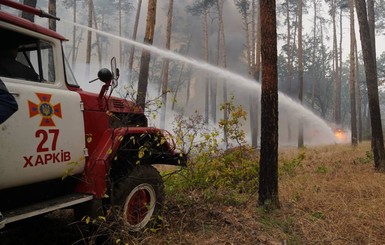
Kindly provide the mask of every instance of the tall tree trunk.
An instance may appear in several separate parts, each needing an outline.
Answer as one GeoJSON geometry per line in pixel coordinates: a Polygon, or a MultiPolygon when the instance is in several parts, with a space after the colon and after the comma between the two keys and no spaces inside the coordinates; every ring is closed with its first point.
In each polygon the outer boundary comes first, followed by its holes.
{"type": "MultiPolygon", "coordinates": [[[[253,77],[254,68],[253,65],[254,64],[253,59],[255,56],[255,54],[253,54],[252,46],[252,44],[254,47],[256,43],[251,42],[253,38],[252,36],[254,32],[253,29],[254,28],[255,28],[254,20],[252,19],[251,21],[252,25],[251,32],[251,36],[250,33],[248,13],[246,12],[241,12],[242,16],[242,22],[245,36],[246,44],[246,56],[248,68],[248,73],[250,77],[253,77]]],[[[251,10],[253,14],[254,11],[255,10],[251,10]]]]}
{"type": "MultiPolygon", "coordinates": [[[[171,110],[174,110],[175,108],[177,94],[180,88],[184,81],[182,78],[182,77],[185,67],[186,64],[182,64],[182,67],[180,68],[178,81],[178,85],[175,91],[174,90],[174,95],[173,97],[171,110]]],[[[186,107],[190,99],[190,94],[191,78],[191,74],[190,76],[187,80],[186,91],[186,107]]],[[[187,46],[185,54],[188,54],[190,47],[192,36],[190,34],[186,45],[187,46]]]]}
{"type": "MultiPolygon", "coordinates": [[[[342,104],[341,106],[342,102],[342,53],[343,31],[343,26],[342,15],[343,9],[341,6],[340,11],[340,31],[339,50],[339,65],[338,72],[339,90],[340,90],[338,94],[339,107],[338,107],[340,111],[340,114],[342,114],[342,108],[341,110],[342,104]]],[[[339,116],[341,117],[340,121],[343,122],[342,117],[343,116],[339,116]]]]}
{"type": "MultiPolygon", "coordinates": [[[[251,39],[249,43],[251,45],[250,49],[251,55],[250,60],[251,58],[251,62],[250,64],[252,69],[250,74],[255,80],[255,74],[256,70],[255,65],[256,67],[256,21],[260,21],[256,19],[256,11],[260,11],[258,10],[260,9],[257,10],[257,5],[256,0],[251,0],[251,32],[250,30],[251,35],[251,39]]],[[[259,17],[259,15],[257,15],[258,19],[259,17]]]]}
{"type": "MultiPolygon", "coordinates": [[[[136,40],[137,33],[139,20],[141,10],[142,0],[138,0],[136,15],[135,20],[134,28],[132,38],[132,40],[136,40]]],[[[130,53],[128,65],[129,71],[131,75],[132,73],[133,63],[134,59],[135,47],[133,44],[130,51],[130,53]]],[[[131,76],[130,74],[129,80],[131,80],[131,76]]]]}
{"type": "MultiPolygon", "coordinates": [[[[145,110],[146,98],[148,81],[149,71],[149,65],[151,57],[150,51],[143,49],[142,51],[140,68],[138,86],[137,101],[138,105],[140,105],[143,110],[145,110]]],[[[156,14],[156,10],[157,0],[148,0],[148,8],[146,24],[146,30],[144,40],[144,44],[152,45],[154,36],[155,26],[156,14]]]]}
{"type": "MultiPolygon", "coordinates": [[[[96,44],[98,53],[98,57],[99,67],[103,66],[102,65],[102,51],[101,46],[100,37],[98,33],[96,33],[96,44]]],[[[92,6],[92,13],[94,25],[96,30],[99,30],[96,16],[96,12],[95,7],[92,0],[91,4],[92,6]]]]}
{"type": "MultiPolygon", "coordinates": [[[[211,108],[211,117],[214,123],[216,122],[216,113],[217,107],[216,109],[217,97],[217,81],[215,78],[209,77],[208,80],[208,86],[210,87],[210,91],[208,93],[208,103],[210,104],[211,108]]],[[[215,55],[214,62],[216,66],[220,66],[219,62],[220,54],[220,25],[218,21],[217,39],[216,50],[215,55]]]]}
{"type": "MultiPolygon", "coordinates": [[[[320,21],[320,36],[321,44],[322,56],[321,54],[322,60],[322,65],[321,70],[322,76],[322,82],[325,83],[326,81],[326,71],[325,73],[326,67],[326,56],[327,56],[325,48],[324,39],[324,22],[320,21]]],[[[324,106],[321,107],[321,114],[322,118],[325,118],[326,116],[326,103],[325,101],[324,106]]],[[[328,91],[327,90],[327,86],[325,86],[325,92],[324,90],[325,95],[328,91]]]]}
{"type": "MultiPolygon", "coordinates": [[[[256,0],[252,0],[252,8],[251,6],[252,15],[251,41],[252,48],[251,49],[252,54],[251,61],[252,70],[251,75],[257,82],[261,82],[259,77],[260,73],[260,45],[261,47],[260,40],[260,15],[259,11],[260,9],[259,4],[256,0]]],[[[258,114],[259,108],[258,106],[259,102],[258,98],[259,98],[258,94],[250,94],[250,117],[251,139],[251,143],[253,148],[258,148],[259,132],[259,125],[258,114]]]]}
{"type": "MultiPolygon", "coordinates": [[[[299,17],[298,24],[298,78],[299,82],[298,93],[298,98],[301,104],[303,103],[303,56],[302,51],[303,53],[302,46],[302,0],[298,0],[298,19],[299,17]]],[[[304,138],[303,125],[302,118],[299,118],[298,131],[299,129],[298,140],[298,148],[303,147],[304,145],[304,138]]]]}
{"type": "Polygon", "coordinates": [[[255,66],[254,79],[260,81],[261,60],[261,30],[260,11],[260,4],[259,0],[256,4],[256,14],[257,12],[256,21],[256,30],[255,37],[256,35],[255,54],[255,66]]]}
{"type": "MultiPolygon", "coordinates": [[[[86,70],[86,76],[88,76],[90,71],[90,69],[89,65],[91,61],[91,52],[92,46],[91,48],[92,40],[92,32],[89,30],[87,33],[87,38],[86,57],[86,65],[87,63],[86,70]]],[[[92,0],[88,0],[88,27],[92,28],[92,23],[93,7],[92,0]]]]}
{"type": "MultiPolygon", "coordinates": [[[[204,12],[203,28],[204,34],[204,46],[205,60],[208,64],[209,62],[209,53],[208,26],[208,9],[205,9],[204,12]]],[[[209,82],[208,73],[206,73],[206,78],[205,97],[205,118],[204,120],[206,124],[208,124],[209,118],[209,82]]]]}
{"type": "Polygon", "coordinates": [[[355,74],[356,74],[355,69],[355,49],[354,51],[355,45],[354,46],[355,41],[354,18],[354,0],[349,0],[350,20],[350,74],[349,78],[350,90],[350,94],[351,116],[351,142],[353,146],[357,146],[357,123],[356,106],[355,85],[355,79],[356,81],[355,74]]]}
{"type": "MultiPolygon", "coordinates": [[[[222,54],[221,58],[222,66],[223,68],[227,68],[227,54],[226,49],[225,34],[224,30],[223,13],[223,4],[224,0],[217,0],[218,16],[219,21],[220,41],[220,45],[222,54]]],[[[223,102],[227,102],[228,98],[227,97],[227,82],[225,79],[223,82],[223,102]]],[[[228,128],[224,127],[224,139],[226,147],[226,150],[228,147],[228,134],[227,129],[228,128]]],[[[225,107],[224,112],[224,120],[228,121],[228,111],[225,107]]]]}
{"type": "Polygon", "coordinates": [[[363,128],[362,121],[363,123],[362,114],[362,104],[361,85],[359,78],[359,69],[358,50],[356,37],[354,34],[354,38],[355,62],[356,67],[355,71],[356,75],[355,75],[357,87],[356,92],[357,90],[357,96],[358,102],[357,101],[358,126],[358,141],[361,142],[362,142],[363,138],[362,137],[363,128]]]}
{"type": "MultiPolygon", "coordinates": [[[[169,64],[169,60],[164,58],[163,62],[162,73],[163,74],[162,79],[162,105],[161,114],[160,127],[163,128],[165,127],[165,123],[167,107],[167,100],[168,86],[169,64]]],[[[169,5],[167,18],[166,37],[166,49],[170,51],[171,35],[172,29],[173,8],[173,0],[169,0],[169,5]]]]}
{"type": "Polygon", "coordinates": [[[210,104],[211,110],[210,108],[211,114],[211,118],[214,124],[215,122],[216,124],[217,112],[216,114],[217,108],[217,80],[214,78],[210,77],[209,80],[209,84],[208,82],[210,89],[210,96],[209,102],[210,100],[210,104]]]}
{"type": "Polygon", "coordinates": [[[276,7],[275,0],[261,0],[260,4],[262,44],[261,50],[262,56],[262,82],[261,113],[261,141],[260,160],[259,183],[259,197],[258,201],[259,205],[270,205],[270,208],[277,208],[280,206],[278,192],[278,94],[277,55],[277,43],[276,20],[276,7]]]}
{"type": "MultiPolygon", "coordinates": [[[[53,50],[49,48],[49,52],[48,56],[49,60],[48,65],[49,63],[48,75],[48,79],[49,81],[53,81],[55,80],[54,63],[54,57],[53,50]]],[[[48,7],[48,11],[50,15],[56,16],[56,0],[49,0],[48,7]]],[[[57,20],[49,18],[49,29],[56,31],[56,21],[57,20]]]]}
{"type": "Polygon", "coordinates": [[[287,84],[287,94],[290,95],[291,93],[292,71],[293,73],[291,57],[292,52],[291,45],[291,32],[290,15],[289,4],[289,0],[286,0],[286,10],[287,38],[286,42],[287,48],[287,67],[288,71],[287,84]]]}
{"type": "MultiPolygon", "coordinates": [[[[298,25],[298,10],[297,13],[295,16],[295,20],[294,29],[292,37],[291,53],[292,57],[291,62],[292,74],[291,72],[292,76],[291,81],[295,80],[294,79],[294,73],[296,68],[295,65],[294,52],[296,50],[297,44],[298,39],[297,41],[298,33],[297,35],[298,25]]],[[[293,98],[295,93],[295,91],[293,94],[293,98]]],[[[297,66],[297,70],[298,72],[298,68],[297,66]]],[[[298,95],[298,90],[297,93],[298,95]]],[[[292,0],[294,1],[296,0],[292,0]]],[[[298,3],[298,0],[297,1],[298,3]]],[[[292,87],[292,84],[291,85],[292,87]]],[[[291,88],[290,89],[291,91],[291,88]]]]}
{"type": "Polygon", "coordinates": [[[316,53],[315,55],[316,47],[316,36],[317,10],[317,3],[318,2],[314,1],[314,9],[313,28],[313,42],[312,61],[312,97],[311,108],[314,109],[315,99],[315,93],[316,75],[316,66],[315,61],[316,53]]]}
{"type": "MultiPolygon", "coordinates": [[[[287,66],[288,71],[287,82],[287,93],[290,97],[291,95],[291,87],[293,75],[293,61],[292,56],[291,37],[291,30],[290,17],[289,0],[286,0],[286,11],[287,31],[287,60],[287,66]]],[[[288,142],[291,142],[291,129],[290,120],[288,120],[287,126],[288,138],[288,142]]]]}
{"type": "MultiPolygon", "coordinates": [[[[119,36],[122,37],[122,0],[118,0],[118,24],[119,36]]],[[[120,66],[122,66],[123,62],[123,56],[122,43],[120,39],[119,41],[119,58],[120,66]]]]}
{"type": "Polygon", "coordinates": [[[335,85],[334,106],[334,116],[335,122],[338,126],[341,122],[341,113],[340,109],[341,105],[340,101],[341,97],[340,98],[341,90],[341,83],[340,83],[338,71],[339,71],[339,65],[337,40],[336,23],[336,5],[335,0],[331,0],[331,9],[333,28],[333,76],[335,85]]]}
{"type": "Polygon", "coordinates": [[[377,76],[374,53],[372,49],[372,44],[369,31],[369,26],[367,17],[365,0],[356,0],[356,6],[359,25],[361,42],[364,61],[365,70],[368,93],[369,106],[371,123],[372,135],[372,148],[374,157],[375,169],[378,171],[385,171],[385,154],[383,138],[383,134],[381,122],[381,118],[378,93],[377,76]]]}
{"type": "MultiPolygon", "coordinates": [[[[22,18],[29,20],[32,22],[34,22],[34,16],[35,16],[34,14],[23,11],[21,14],[22,18]]],[[[37,0],[24,0],[23,2],[24,4],[35,8],[37,3],[37,0]]]]}
{"type": "MultiPolygon", "coordinates": [[[[189,102],[190,98],[191,88],[191,75],[190,77],[187,81],[186,90],[186,95],[185,106],[187,106],[189,102]]],[[[192,35],[190,35],[188,40],[186,54],[190,53],[189,52],[191,42],[192,38],[192,35]]],[[[179,83],[181,83],[181,79],[183,70],[185,66],[183,65],[180,72],[180,76],[179,83]]],[[[176,100],[176,96],[175,95],[173,102],[173,111],[174,109],[174,105],[176,100]]]]}
{"type": "MultiPolygon", "coordinates": [[[[77,28],[74,24],[73,28],[72,43],[72,67],[75,68],[76,56],[76,34],[77,28]]],[[[77,9],[77,0],[73,0],[74,4],[73,11],[73,22],[76,23],[77,19],[77,13],[76,15],[77,9]]]]}
{"type": "Polygon", "coordinates": [[[258,105],[259,103],[258,98],[259,96],[255,94],[251,94],[249,98],[250,110],[250,118],[251,138],[251,145],[253,148],[257,148],[258,146],[258,142],[259,134],[258,130],[259,130],[258,111],[259,110],[258,105]]]}
{"type": "Polygon", "coordinates": [[[374,60],[375,70],[377,71],[376,49],[375,34],[375,19],[374,4],[374,0],[367,0],[368,19],[369,29],[370,38],[371,42],[372,49],[374,60]]]}
{"type": "MultiPolygon", "coordinates": [[[[56,0],[49,0],[48,7],[48,11],[51,15],[56,16],[56,0]]],[[[50,18],[49,21],[49,29],[56,31],[56,20],[50,18]]]]}

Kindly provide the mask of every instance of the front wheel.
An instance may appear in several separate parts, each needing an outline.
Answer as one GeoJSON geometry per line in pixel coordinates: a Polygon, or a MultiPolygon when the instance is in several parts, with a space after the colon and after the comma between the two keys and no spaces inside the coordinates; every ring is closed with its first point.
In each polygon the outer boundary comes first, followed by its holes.
{"type": "Polygon", "coordinates": [[[139,231],[146,227],[151,228],[155,227],[158,223],[164,200],[164,187],[162,178],[158,171],[154,167],[147,165],[142,165],[134,168],[129,174],[129,175],[114,185],[113,196],[113,205],[118,211],[119,216],[130,231],[139,231]]]}

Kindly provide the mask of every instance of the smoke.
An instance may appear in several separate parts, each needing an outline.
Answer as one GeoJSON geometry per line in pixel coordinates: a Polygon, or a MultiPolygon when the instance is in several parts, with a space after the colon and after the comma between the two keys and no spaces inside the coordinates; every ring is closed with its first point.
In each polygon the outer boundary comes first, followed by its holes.
{"type": "MultiPolygon", "coordinates": [[[[76,24],[81,29],[86,33],[89,29],[93,31],[93,36],[102,35],[107,45],[108,57],[103,56],[102,65],[97,65],[94,50],[93,65],[88,67],[81,63],[75,65],[75,72],[78,77],[79,83],[85,90],[98,91],[101,85],[97,83],[88,84],[88,81],[96,77],[97,71],[103,67],[109,67],[109,59],[113,56],[119,57],[120,53],[117,47],[120,42],[136,46],[139,54],[142,49],[150,50],[152,54],[152,60],[156,59],[157,61],[151,63],[150,71],[156,75],[154,82],[149,82],[148,91],[148,97],[150,101],[160,97],[159,87],[160,81],[160,73],[159,69],[161,62],[160,57],[166,57],[172,60],[173,64],[185,65],[187,69],[192,69],[192,78],[190,86],[191,90],[191,96],[189,104],[185,106],[186,94],[179,91],[177,101],[176,107],[179,111],[183,111],[187,117],[197,111],[204,114],[204,93],[207,79],[217,81],[217,108],[223,101],[222,93],[224,84],[227,83],[228,93],[228,98],[234,94],[236,105],[242,105],[247,112],[249,103],[249,94],[260,95],[260,86],[254,81],[232,72],[227,69],[222,69],[193,58],[164,50],[107,33],[92,29],[76,24]],[[90,74],[84,74],[84,70],[89,70],[90,74]]],[[[280,143],[284,145],[288,144],[295,145],[297,141],[296,136],[298,133],[298,122],[300,118],[304,122],[305,140],[305,144],[330,144],[336,142],[334,134],[329,126],[321,119],[313,113],[281,93],[279,98],[280,104],[279,110],[280,112],[279,127],[280,143]]],[[[121,72],[124,76],[121,76],[120,85],[116,90],[115,95],[122,96],[126,94],[127,89],[136,90],[136,84],[135,76],[130,71],[126,70],[126,66],[122,63],[121,72]],[[127,80],[127,77],[134,78],[127,80]]],[[[171,130],[173,125],[174,112],[171,111],[172,97],[172,93],[168,96],[167,111],[167,124],[166,129],[171,130]]],[[[231,35],[226,39],[228,45],[233,45],[232,40],[240,46],[241,35],[231,35]]],[[[72,32],[73,24],[63,19],[61,28],[67,31],[67,37],[72,32]]],[[[194,50],[201,49],[202,40],[196,42],[192,41],[190,52],[194,54],[194,50]]],[[[241,51],[233,51],[239,56],[235,59],[229,55],[228,60],[236,60],[241,68],[246,66],[242,63],[238,61],[242,59],[241,51]]],[[[149,114],[150,121],[153,126],[159,126],[159,116],[154,116],[154,114],[149,114]]],[[[190,23],[200,23],[200,18],[188,16],[185,18],[193,21],[190,23]]],[[[156,114],[159,109],[156,104],[148,109],[149,111],[156,114]]],[[[244,122],[244,129],[248,134],[249,128],[249,122],[244,122]]],[[[197,28],[193,28],[192,33],[197,34],[202,32],[197,28]]],[[[209,113],[217,113],[217,118],[221,118],[222,112],[218,111],[209,113]]],[[[236,14],[233,10],[224,14],[229,16],[236,14]]],[[[179,2],[176,6],[176,11],[181,11],[181,6],[179,2]]],[[[84,57],[84,53],[79,52],[78,57],[84,57]]],[[[84,52],[84,44],[78,48],[84,52]]],[[[203,57],[200,53],[191,56],[203,57]]],[[[136,70],[138,67],[138,58],[136,57],[136,70]]],[[[67,43],[67,48],[71,48],[71,44],[67,43]]],[[[193,40],[200,37],[192,36],[193,40]]],[[[71,53],[67,50],[67,54],[71,53]]]]}

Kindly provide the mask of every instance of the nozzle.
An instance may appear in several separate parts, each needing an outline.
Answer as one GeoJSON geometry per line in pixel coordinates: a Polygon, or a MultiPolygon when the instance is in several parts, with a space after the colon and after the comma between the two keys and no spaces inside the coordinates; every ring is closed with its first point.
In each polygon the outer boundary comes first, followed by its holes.
{"type": "Polygon", "coordinates": [[[43,17],[53,19],[60,21],[60,20],[61,19],[56,16],[50,14],[40,9],[40,15],[38,16],[43,17]]]}

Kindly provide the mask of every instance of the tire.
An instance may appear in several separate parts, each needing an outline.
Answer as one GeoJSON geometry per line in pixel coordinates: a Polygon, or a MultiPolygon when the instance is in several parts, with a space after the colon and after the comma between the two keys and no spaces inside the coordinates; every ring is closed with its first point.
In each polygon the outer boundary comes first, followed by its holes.
{"type": "Polygon", "coordinates": [[[164,187],[162,178],[158,171],[153,167],[149,165],[136,166],[125,178],[115,184],[114,187],[112,199],[112,203],[114,210],[118,210],[118,219],[123,221],[124,225],[131,231],[137,232],[145,229],[146,228],[155,228],[159,223],[159,216],[161,213],[164,200],[164,187]]]}

